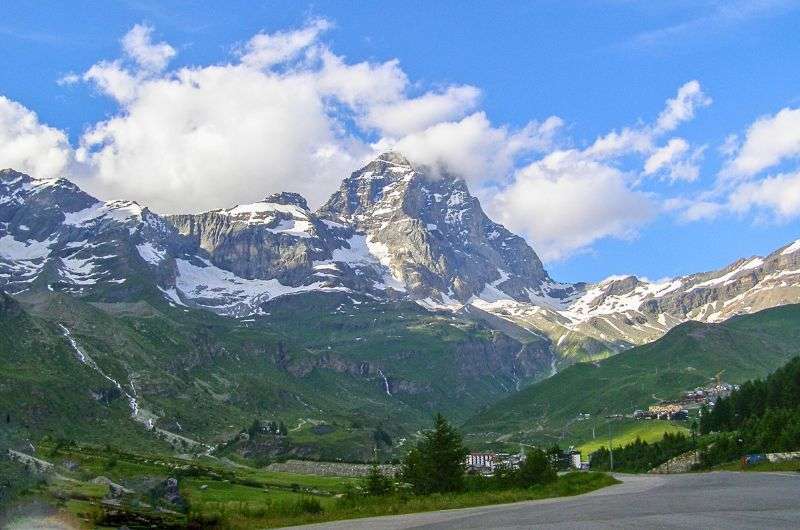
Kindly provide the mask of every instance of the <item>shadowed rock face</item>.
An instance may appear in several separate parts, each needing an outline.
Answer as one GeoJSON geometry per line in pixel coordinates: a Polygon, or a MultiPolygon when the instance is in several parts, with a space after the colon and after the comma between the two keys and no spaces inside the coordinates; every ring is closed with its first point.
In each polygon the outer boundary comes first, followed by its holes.
{"type": "Polygon", "coordinates": [[[383,295],[390,288],[416,299],[430,298],[439,303],[450,301],[466,302],[490,284],[516,299],[524,300],[548,278],[540,260],[524,240],[488,218],[463,181],[448,175],[433,175],[427,168],[414,166],[398,153],[386,153],[345,179],[340,188],[318,212],[310,211],[305,199],[296,193],[276,193],[257,203],[192,215],[174,215],[167,218],[176,229],[209,255],[212,264],[248,279],[277,279],[288,286],[309,285],[323,278],[329,283],[383,295]],[[336,272],[319,273],[320,263],[338,263],[336,272]]]}
{"type": "Polygon", "coordinates": [[[464,181],[449,175],[434,175],[429,168],[414,166],[400,154],[386,153],[344,180],[340,188],[318,212],[321,217],[352,226],[383,252],[382,262],[390,268],[393,276],[405,284],[410,294],[415,298],[452,299],[463,302],[481,293],[487,284],[493,283],[508,295],[521,300],[528,300],[527,289],[535,289],[548,277],[540,260],[523,239],[508,232],[503,226],[493,222],[485,215],[477,199],[471,196],[464,181]]]}

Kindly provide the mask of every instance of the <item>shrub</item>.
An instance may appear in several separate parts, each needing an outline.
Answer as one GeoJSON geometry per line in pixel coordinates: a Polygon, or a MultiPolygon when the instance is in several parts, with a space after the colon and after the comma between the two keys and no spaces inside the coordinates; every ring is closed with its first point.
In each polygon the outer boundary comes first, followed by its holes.
{"type": "Polygon", "coordinates": [[[323,512],[323,508],[318,499],[310,497],[304,497],[295,502],[295,508],[298,513],[314,514],[318,514],[323,512]]]}
{"type": "Polygon", "coordinates": [[[391,478],[384,475],[381,471],[377,463],[373,463],[368,474],[363,483],[362,486],[364,490],[368,495],[381,496],[391,493],[393,486],[391,478]]]}
{"type": "Polygon", "coordinates": [[[550,459],[546,453],[537,449],[527,451],[526,458],[512,476],[513,482],[519,487],[525,488],[537,485],[552,483],[557,479],[557,475],[556,471],[552,465],[550,459]]]}

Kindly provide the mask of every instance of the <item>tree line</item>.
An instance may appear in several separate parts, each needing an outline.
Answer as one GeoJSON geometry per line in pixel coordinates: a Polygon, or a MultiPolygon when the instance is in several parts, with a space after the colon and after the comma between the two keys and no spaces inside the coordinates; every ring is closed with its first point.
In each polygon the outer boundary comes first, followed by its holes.
{"type": "Polygon", "coordinates": [[[763,380],[748,381],[726,398],[719,399],[712,410],[703,410],[699,431],[713,440],[702,453],[703,464],[710,465],[734,460],[746,454],[794,451],[800,450],[800,357],[796,357],[763,380]]]}
{"type": "MultiPolygon", "coordinates": [[[[700,467],[708,468],[720,464],[734,461],[747,454],[796,451],[800,450],[800,357],[796,357],[763,380],[752,380],[743,384],[728,397],[718,399],[713,408],[704,407],[701,411],[699,430],[700,436],[690,435],[666,433],[660,441],[652,443],[645,442],[638,438],[634,442],[614,450],[614,470],[633,472],[645,472],[679,455],[692,450],[700,450],[700,467]]],[[[609,468],[610,456],[608,448],[602,447],[591,455],[590,460],[592,469],[605,470],[609,468]]]]}
{"type": "Polygon", "coordinates": [[[442,415],[437,414],[434,420],[433,429],[424,433],[416,446],[411,449],[402,462],[397,484],[392,478],[382,474],[377,464],[373,465],[362,486],[363,490],[370,495],[385,495],[393,492],[398,488],[398,484],[407,484],[412,493],[418,495],[518,488],[524,488],[551,483],[557,480],[556,470],[547,454],[539,449],[532,449],[527,452],[526,457],[518,468],[498,466],[492,477],[474,476],[467,475],[465,463],[468,450],[464,445],[460,433],[446,421],[442,415]]]}
{"type": "MultiPolygon", "coordinates": [[[[681,433],[665,433],[660,441],[650,443],[643,441],[638,437],[631,443],[619,448],[613,449],[614,471],[629,472],[646,472],[671,459],[695,448],[696,444],[694,437],[689,437],[681,433]]],[[[608,470],[610,466],[610,454],[608,449],[604,446],[590,455],[591,469],[608,470]]]]}

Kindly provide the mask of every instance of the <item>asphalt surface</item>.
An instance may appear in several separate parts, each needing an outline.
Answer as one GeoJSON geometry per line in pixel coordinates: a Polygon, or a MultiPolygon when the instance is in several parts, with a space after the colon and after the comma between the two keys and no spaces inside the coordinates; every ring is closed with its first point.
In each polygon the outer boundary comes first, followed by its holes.
{"type": "Polygon", "coordinates": [[[800,528],[800,473],[713,472],[677,475],[616,475],[623,483],[580,496],[491,506],[342,521],[297,527],[309,529],[370,530],[425,529],[447,530],[488,529],[595,529],[599,528],[662,529],[747,529],[800,528]]]}

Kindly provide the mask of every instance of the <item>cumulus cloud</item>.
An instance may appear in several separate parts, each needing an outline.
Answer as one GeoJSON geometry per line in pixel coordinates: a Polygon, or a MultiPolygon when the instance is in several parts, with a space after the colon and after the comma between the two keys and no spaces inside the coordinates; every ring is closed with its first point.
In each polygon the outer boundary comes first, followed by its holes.
{"type": "Polygon", "coordinates": [[[561,118],[551,117],[541,123],[532,122],[520,130],[512,130],[506,127],[493,127],[484,112],[477,112],[458,121],[439,123],[417,133],[410,134],[395,142],[384,141],[375,146],[380,150],[390,148],[401,152],[416,162],[462,177],[477,187],[486,182],[505,178],[513,168],[520,154],[546,150],[552,147],[553,138],[563,124],[561,118]]]}
{"type": "Polygon", "coordinates": [[[702,90],[700,84],[697,80],[692,80],[681,86],[675,98],[668,99],[666,107],[658,117],[655,126],[655,130],[659,132],[668,132],[673,130],[681,123],[692,119],[695,115],[696,109],[710,105],[712,101],[702,90]]]}
{"type": "Polygon", "coordinates": [[[787,159],[800,156],[800,109],[784,108],[774,115],[761,117],[752,124],[747,131],[743,144],[737,149],[733,148],[734,136],[727,146],[729,152],[735,152],[724,173],[733,177],[752,176],[787,159]]]}
{"type": "Polygon", "coordinates": [[[12,168],[39,177],[52,177],[61,176],[71,161],[71,149],[66,135],[61,131],[41,123],[36,114],[20,104],[0,95],[0,168],[12,168]]]}
{"type": "Polygon", "coordinates": [[[310,22],[302,29],[291,31],[281,31],[274,33],[260,33],[252,37],[241,52],[241,64],[256,68],[264,68],[279,64],[295,58],[305,49],[315,43],[321,34],[331,28],[332,24],[328,20],[320,18],[310,22]]]}
{"type": "Polygon", "coordinates": [[[519,171],[512,184],[495,195],[491,210],[513,231],[524,234],[535,243],[537,250],[545,261],[558,260],[584,249],[598,239],[609,237],[630,238],[634,236],[638,227],[652,218],[657,210],[656,204],[647,193],[631,189],[623,172],[617,169],[588,158],[577,150],[555,152],[519,171]]]}
{"type": "Polygon", "coordinates": [[[644,167],[644,174],[649,175],[654,174],[672,162],[679,158],[687,152],[689,148],[688,142],[681,138],[674,138],[669,140],[667,144],[660,148],[656,149],[650,157],[646,161],[644,167]]]}
{"type": "Polygon", "coordinates": [[[585,149],[558,149],[514,172],[510,185],[485,192],[489,212],[517,231],[526,235],[545,260],[557,260],[585,250],[598,240],[609,237],[630,238],[636,235],[640,227],[653,218],[662,208],[654,194],[643,191],[639,171],[622,171],[619,167],[623,161],[632,158],[645,159],[641,176],[664,175],[669,181],[691,181],[697,178],[704,147],[693,149],[685,139],[676,137],[659,146],[661,137],[693,117],[697,108],[711,103],[697,81],[690,81],[679,88],[675,97],[667,100],[664,109],[652,124],[646,123],[613,131],[599,137],[585,149]]]}
{"type": "Polygon", "coordinates": [[[400,136],[421,131],[438,123],[449,121],[463,117],[465,113],[476,107],[481,93],[477,88],[470,86],[448,87],[444,92],[430,92],[416,98],[374,105],[362,121],[368,126],[374,127],[383,133],[390,136],[400,136]]]}
{"type": "Polygon", "coordinates": [[[279,189],[301,192],[317,202],[326,198],[334,183],[356,163],[353,158],[367,149],[338,134],[313,86],[296,77],[272,77],[244,67],[207,67],[181,70],[172,78],[151,80],[139,85],[137,97],[126,106],[125,113],[97,124],[83,136],[78,154],[80,160],[90,167],[92,177],[84,182],[90,189],[125,197],[133,196],[160,211],[203,210],[254,200],[279,189]]]}
{"type": "Polygon", "coordinates": [[[684,200],[674,206],[683,220],[694,221],[712,219],[724,213],[738,215],[755,213],[758,220],[783,222],[800,216],[800,170],[791,168],[791,161],[800,155],[800,109],[784,108],[775,114],[758,118],[748,128],[742,140],[737,134],[729,134],[718,150],[729,159],[718,175],[715,187],[701,198],[684,200]],[[766,170],[788,162],[789,170],[776,174],[764,174],[766,170]]]}
{"type": "MultiPolygon", "coordinates": [[[[112,99],[116,106],[108,118],[87,127],[73,153],[62,132],[38,123],[26,108],[15,109],[19,116],[32,116],[31,134],[40,140],[36,149],[15,148],[10,165],[32,167],[31,172],[44,176],[62,168],[74,157],[77,179],[89,191],[103,198],[120,197],[137,200],[161,212],[202,211],[253,201],[278,190],[295,191],[306,195],[313,206],[324,201],[348,172],[386,148],[401,151],[413,161],[466,179],[492,216],[528,237],[545,259],[562,259],[606,237],[629,238],[660,210],[657,197],[645,190],[649,178],[693,181],[702,148],[694,150],[684,138],[663,138],[710,102],[697,81],[684,84],[652,123],[640,123],[604,134],[585,149],[565,148],[575,143],[563,137],[564,122],[556,116],[518,126],[495,124],[479,107],[481,90],[471,85],[444,85],[428,89],[409,79],[396,58],[382,61],[351,61],[337,54],[320,39],[333,25],[325,19],[313,19],[299,29],[257,34],[235,50],[227,62],[171,68],[176,51],[169,43],[155,41],[153,28],[137,24],[121,40],[121,57],[98,61],[79,74],[64,76],[62,83],[84,82],[112,99]]],[[[18,130],[6,137],[25,137],[18,130]]]]}
{"type": "Polygon", "coordinates": [[[778,220],[783,221],[800,216],[800,170],[792,173],[780,174],[754,182],[749,182],[737,187],[731,194],[729,200],[730,208],[734,211],[743,213],[755,208],[763,208],[774,213],[778,220]]]}
{"type": "Polygon", "coordinates": [[[176,52],[174,48],[165,42],[157,43],[152,42],[153,27],[137,24],[122,38],[123,51],[143,69],[148,71],[157,72],[162,71],[167,65],[171,58],[175,56],[176,52]]]}

